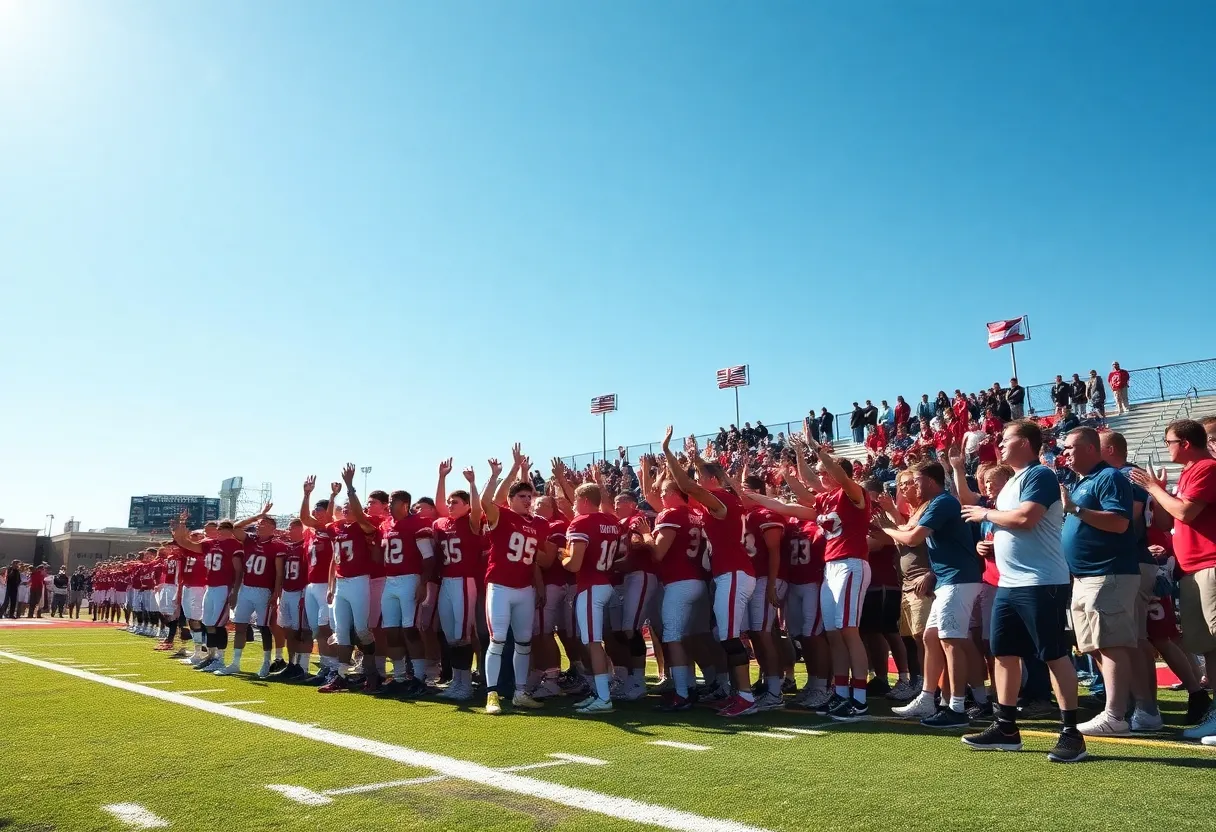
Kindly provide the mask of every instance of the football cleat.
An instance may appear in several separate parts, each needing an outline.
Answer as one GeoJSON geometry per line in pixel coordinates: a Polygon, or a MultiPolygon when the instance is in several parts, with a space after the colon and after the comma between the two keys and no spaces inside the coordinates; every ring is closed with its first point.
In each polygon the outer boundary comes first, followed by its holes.
{"type": "Polygon", "coordinates": [[[498,715],[502,713],[499,695],[497,691],[489,691],[487,694],[487,699],[485,708],[485,712],[490,715],[498,715]]]}
{"type": "Polygon", "coordinates": [[[513,707],[534,710],[542,709],[544,707],[542,703],[537,701],[527,693],[523,691],[517,691],[514,695],[511,703],[513,707]]]}
{"type": "Polygon", "coordinates": [[[329,694],[344,693],[349,692],[349,689],[346,677],[335,674],[323,685],[317,688],[319,693],[329,694]]]}
{"type": "Polygon", "coordinates": [[[691,710],[692,704],[690,700],[672,691],[666,694],[660,704],[656,706],[656,710],[663,712],[677,712],[691,710]]]}
{"type": "Polygon", "coordinates": [[[755,699],[755,706],[758,711],[767,711],[785,708],[784,699],[780,696],[766,691],[755,699]]]}
{"type": "Polygon", "coordinates": [[[736,694],[730,698],[727,702],[717,713],[718,717],[731,718],[739,717],[756,713],[758,710],[756,702],[747,700],[741,696],[736,694]]]}
{"type": "Polygon", "coordinates": [[[240,668],[236,661],[225,666],[221,666],[214,671],[215,675],[220,676],[228,676],[240,674],[240,668]]]}
{"type": "Polygon", "coordinates": [[[594,698],[590,703],[582,707],[576,708],[575,713],[582,715],[592,715],[613,712],[614,707],[611,701],[607,701],[594,698]]]}
{"type": "Polygon", "coordinates": [[[276,658],[269,664],[269,672],[273,673],[284,670],[288,666],[286,661],[282,659],[276,658]]]}

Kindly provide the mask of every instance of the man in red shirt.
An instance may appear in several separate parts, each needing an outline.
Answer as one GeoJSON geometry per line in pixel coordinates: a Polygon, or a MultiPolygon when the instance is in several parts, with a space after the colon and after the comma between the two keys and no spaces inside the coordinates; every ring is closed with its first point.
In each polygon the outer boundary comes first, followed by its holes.
{"type": "Polygon", "coordinates": [[[722,717],[733,718],[757,712],[755,698],[750,689],[749,656],[740,638],[749,621],[748,607],[755,588],[754,567],[743,542],[744,528],[744,509],[739,497],[723,488],[725,473],[717,463],[706,463],[696,450],[695,443],[689,446],[689,455],[696,469],[698,482],[689,477],[669,447],[673,429],[669,426],[662,444],[669,471],[679,489],[703,507],[705,532],[711,546],[711,566],[714,579],[714,616],[735,692],[718,713],[722,717]]]}
{"type": "Polygon", "coordinates": [[[901,426],[906,430],[910,419],[911,413],[910,406],[900,394],[897,398],[897,403],[894,409],[895,424],[897,431],[901,426]]]}
{"type": "Polygon", "coordinates": [[[258,679],[266,679],[270,673],[273,638],[270,625],[281,588],[281,568],[278,561],[287,551],[287,544],[276,537],[277,523],[269,514],[272,505],[268,503],[256,522],[256,534],[251,537],[246,535],[243,528],[234,529],[235,536],[243,545],[244,564],[233,616],[235,627],[234,653],[231,664],[217,670],[215,675],[226,676],[240,673],[240,663],[246,640],[248,626],[256,623],[261,637],[264,660],[257,674],[258,679]]]}
{"type": "Polygon", "coordinates": [[[315,487],[315,475],[305,479],[299,519],[305,528],[303,542],[306,557],[307,583],[304,593],[305,619],[310,636],[315,635],[320,667],[317,673],[301,679],[303,683],[322,687],[336,677],[338,664],[336,646],[328,643],[333,631],[331,625],[331,608],[327,599],[334,544],[329,528],[334,519],[334,506],[342,485],[337,482],[331,483],[331,498],[316,501],[315,506],[310,506],[311,495],[315,487]]]}
{"type": "MultiPolygon", "coordinates": [[[[545,591],[540,572],[552,562],[553,552],[547,540],[548,530],[544,520],[531,514],[534,488],[525,477],[508,487],[506,508],[499,506],[494,500],[502,471],[501,462],[490,460],[491,475],[481,499],[484,522],[490,545],[486,575],[486,614],[491,642],[487,651],[485,666],[487,693],[486,714],[500,714],[501,708],[497,687],[508,630],[514,639],[513,665],[515,688],[512,706],[535,710],[543,706],[525,692],[529,669],[534,612],[537,598],[545,591]]],[[[517,467],[521,457],[516,446],[517,467]]]]}
{"type": "Polygon", "coordinates": [[[635,701],[646,695],[645,673],[646,659],[646,646],[642,631],[646,623],[657,614],[657,591],[659,585],[650,548],[642,540],[651,531],[645,517],[638,509],[637,499],[631,492],[623,491],[614,498],[613,512],[621,524],[624,539],[618,560],[623,560],[624,575],[620,583],[620,594],[622,599],[621,626],[616,629],[623,644],[627,644],[629,676],[623,686],[620,698],[627,701],[635,701]]]}
{"type": "Polygon", "coordinates": [[[1125,370],[1121,368],[1119,362],[1112,362],[1112,369],[1108,376],[1107,382],[1115,396],[1118,414],[1122,416],[1130,407],[1128,400],[1128,389],[1130,385],[1130,374],[1125,370]]]}
{"type": "Polygon", "coordinates": [[[279,681],[290,681],[307,677],[312,646],[312,637],[305,613],[304,591],[308,583],[307,566],[305,558],[304,529],[302,521],[297,518],[290,522],[286,538],[284,554],[276,559],[276,584],[279,588],[277,608],[277,624],[285,634],[291,660],[284,669],[270,674],[270,678],[279,681]]]}
{"type": "MultiPolygon", "coordinates": [[[[1175,494],[1168,493],[1165,478],[1152,470],[1132,469],[1130,478],[1147,491],[1154,504],[1174,518],[1173,546],[1178,568],[1183,575],[1178,582],[1183,645],[1189,653],[1204,655],[1210,679],[1216,664],[1216,461],[1208,450],[1207,436],[1202,424],[1191,420],[1177,420],[1167,425],[1165,441],[1172,462],[1182,464],[1183,468],[1175,494]]],[[[1216,703],[1198,724],[1183,731],[1183,737],[1203,740],[1204,744],[1216,745],[1216,703]]]]}
{"type": "Polygon", "coordinates": [[[614,592],[612,584],[613,562],[625,542],[623,528],[616,517],[600,511],[602,496],[600,486],[594,483],[585,483],[574,490],[574,518],[568,526],[566,535],[567,547],[562,563],[565,568],[576,576],[576,596],[573,606],[580,637],[589,655],[594,682],[594,693],[575,705],[576,713],[587,715],[612,711],[608,657],[602,641],[608,636],[605,625],[606,609],[614,592]]]}
{"type": "MultiPolygon", "coordinates": [[[[165,636],[156,649],[161,650],[172,650],[182,612],[179,600],[179,594],[182,575],[181,571],[185,553],[181,548],[175,545],[169,545],[159,548],[158,557],[163,569],[163,577],[158,588],[157,604],[166,629],[165,636]]],[[[170,656],[178,658],[185,656],[184,649],[179,656],[170,656]]]]}
{"type": "Polygon", "coordinates": [[[770,710],[784,707],[781,688],[782,674],[773,634],[778,608],[784,604],[786,593],[785,569],[781,559],[781,550],[785,529],[783,520],[772,511],[762,506],[751,505],[749,498],[752,493],[762,495],[766,494],[766,485],[761,477],[751,475],[746,478],[744,500],[748,510],[745,520],[744,544],[752,561],[756,576],[756,586],[749,603],[748,632],[761,673],[763,690],[756,699],[757,710],[770,710]]]}
{"type": "Polygon", "coordinates": [[[389,696],[393,691],[405,695],[418,695],[425,690],[426,662],[419,626],[419,608],[426,597],[428,584],[433,576],[437,577],[438,562],[435,556],[435,536],[430,522],[411,512],[412,500],[408,491],[393,491],[389,501],[390,516],[381,523],[381,549],[385,578],[380,608],[389,657],[394,662],[394,676],[383,692],[389,696]],[[405,663],[407,648],[411,659],[410,666],[405,663]]]}
{"type": "Polygon", "coordinates": [[[480,611],[477,602],[481,583],[485,577],[484,541],[481,535],[481,507],[472,467],[462,471],[469,486],[469,491],[458,490],[446,495],[435,507],[441,516],[433,524],[439,548],[439,572],[441,580],[437,602],[440,625],[448,644],[452,671],[452,683],[438,697],[456,701],[466,701],[472,697],[472,662],[477,643],[476,618],[480,611]]]}
{"type": "MultiPolygon", "coordinates": [[[[561,656],[555,636],[556,632],[568,631],[570,617],[572,594],[567,592],[567,577],[572,577],[555,557],[553,562],[542,571],[542,580],[545,586],[543,605],[538,605],[534,617],[531,671],[526,689],[537,701],[561,695],[562,690],[558,683],[561,671],[561,656]]],[[[546,495],[535,500],[534,513],[546,522],[548,530],[548,542],[557,550],[565,545],[568,522],[556,509],[556,500],[546,495]]],[[[572,661],[582,656],[581,644],[578,651],[571,654],[572,661]]]]}
{"type": "Polygon", "coordinates": [[[261,515],[248,518],[235,525],[231,520],[222,521],[217,528],[216,537],[195,542],[186,530],[187,517],[184,512],[178,525],[173,528],[174,542],[188,552],[203,555],[205,589],[202,596],[201,622],[206,631],[207,658],[196,666],[196,670],[213,672],[226,666],[224,652],[227,642],[227,626],[230,608],[240,584],[243,567],[243,544],[235,537],[238,524],[242,528],[257,521],[261,515]]]}

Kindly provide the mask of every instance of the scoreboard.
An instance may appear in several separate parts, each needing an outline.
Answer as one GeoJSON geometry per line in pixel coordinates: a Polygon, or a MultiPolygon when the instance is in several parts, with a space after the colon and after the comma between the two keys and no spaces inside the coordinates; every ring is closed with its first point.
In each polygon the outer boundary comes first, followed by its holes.
{"type": "Polygon", "coordinates": [[[178,495],[146,495],[131,497],[128,527],[140,531],[149,531],[168,530],[172,524],[183,511],[187,512],[189,519],[189,529],[200,529],[206,522],[218,520],[220,512],[220,499],[200,496],[178,495]]]}

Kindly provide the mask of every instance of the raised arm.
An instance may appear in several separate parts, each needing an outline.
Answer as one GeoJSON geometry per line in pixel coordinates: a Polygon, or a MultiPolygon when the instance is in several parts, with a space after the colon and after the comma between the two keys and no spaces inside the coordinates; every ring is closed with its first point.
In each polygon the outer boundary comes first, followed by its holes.
{"type": "Polygon", "coordinates": [[[497,525],[499,518],[499,506],[494,497],[502,471],[502,464],[495,458],[491,458],[488,462],[491,472],[490,478],[486,484],[485,491],[481,498],[481,506],[486,524],[492,527],[497,525]]]}
{"type": "Polygon", "coordinates": [[[798,503],[809,508],[815,508],[816,493],[805,485],[803,483],[792,466],[782,467],[782,476],[784,481],[794,495],[798,503]]]}
{"type": "Polygon", "coordinates": [[[816,520],[819,514],[814,508],[797,503],[790,504],[774,498],[754,492],[748,491],[747,496],[753,503],[783,516],[792,517],[805,520],[816,520]]]}
{"type": "Polygon", "coordinates": [[[963,456],[959,445],[951,445],[948,451],[948,459],[958,500],[963,505],[977,505],[979,501],[979,495],[970,489],[967,479],[963,456]]]}
{"type": "MultiPolygon", "coordinates": [[[[667,461],[668,469],[676,485],[686,494],[698,502],[717,519],[724,519],[727,514],[726,506],[715,496],[709,491],[692,480],[682,468],[669,447],[673,432],[673,428],[668,426],[665,437],[662,443],[662,450],[667,461]]],[[[695,465],[699,456],[693,461],[695,465]]]]}
{"type": "Polygon", "coordinates": [[[524,460],[521,450],[520,444],[516,443],[512,449],[514,460],[513,465],[507,477],[502,482],[493,492],[487,487],[487,492],[494,493],[494,502],[497,504],[503,504],[507,500],[510,487],[516,480],[524,460]]]}
{"type": "MultiPolygon", "coordinates": [[[[865,494],[862,486],[846,474],[832,455],[825,452],[819,454],[819,462],[830,480],[840,487],[848,498],[855,506],[860,508],[865,505],[865,494]]],[[[820,451],[819,443],[808,437],[807,442],[809,448],[813,451],[820,451]]]]}
{"type": "Polygon", "coordinates": [[[243,542],[247,536],[245,529],[249,526],[268,516],[274,503],[267,502],[260,513],[236,522],[233,527],[234,535],[238,541],[243,542]]]}
{"type": "Polygon", "coordinates": [[[311,475],[306,478],[303,487],[303,497],[299,515],[302,524],[306,527],[316,529],[321,528],[321,524],[312,516],[311,505],[311,496],[315,487],[315,483],[316,479],[315,475],[311,475]]]}
{"type": "Polygon", "coordinates": [[[353,485],[353,480],[356,466],[352,463],[348,463],[343,470],[342,479],[346,486],[349,513],[351,517],[365,533],[371,533],[376,530],[376,526],[365,514],[353,485]]]}
{"type": "Polygon", "coordinates": [[[470,496],[470,502],[469,523],[474,532],[479,532],[482,513],[482,509],[475,480],[475,473],[474,468],[470,467],[463,470],[463,474],[468,484],[470,496]]]}
{"type": "Polygon", "coordinates": [[[445,518],[449,516],[448,509],[446,505],[446,478],[452,469],[452,457],[439,462],[438,475],[438,480],[434,496],[436,515],[441,518],[445,518]]]}
{"type": "Polygon", "coordinates": [[[178,523],[171,528],[171,532],[175,543],[182,548],[196,554],[204,554],[204,550],[202,546],[190,539],[187,527],[189,518],[187,512],[183,511],[178,519],[178,523]]]}
{"type": "Polygon", "coordinates": [[[560,458],[553,458],[551,462],[551,469],[557,486],[568,503],[573,505],[574,499],[574,490],[566,475],[566,467],[560,458]]]}

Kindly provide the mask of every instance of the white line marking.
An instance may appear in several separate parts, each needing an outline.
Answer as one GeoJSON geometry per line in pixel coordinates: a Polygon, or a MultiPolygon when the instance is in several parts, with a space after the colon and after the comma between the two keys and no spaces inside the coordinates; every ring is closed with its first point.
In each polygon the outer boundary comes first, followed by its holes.
{"type": "Polygon", "coordinates": [[[564,753],[551,753],[546,756],[559,760],[587,765],[598,766],[608,765],[608,761],[587,757],[564,753]]]}
{"type": "Polygon", "coordinates": [[[424,784],[449,779],[446,775],[433,775],[424,777],[381,783],[356,786],[339,789],[326,790],[322,795],[331,796],[365,793],[383,789],[406,786],[424,784]]]}
{"type": "Polygon", "coordinates": [[[236,701],[217,703],[222,706],[232,707],[256,704],[263,704],[266,700],[239,700],[241,701],[236,701]]]}
{"type": "Polygon", "coordinates": [[[801,735],[814,736],[822,736],[827,734],[827,731],[790,727],[773,727],[772,731],[784,732],[801,735]]]}
{"type": "Polygon", "coordinates": [[[135,673],[125,673],[123,674],[112,674],[112,678],[132,678],[141,676],[143,674],[135,673]]]}
{"type": "Polygon", "coordinates": [[[256,725],[317,742],[363,753],[411,766],[425,768],[458,779],[548,801],[605,816],[682,832],[769,832],[763,828],[732,821],[713,818],[632,799],[604,794],[587,789],[569,787],[510,773],[500,772],[480,764],[324,729],[309,728],[297,722],[225,706],[209,701],[146,687],[36,659],[0,652],[0,658],[12,658],[29,665],[243,722],[256,725]]]}
{"type": "Polygon", "coordinates": [[[305,788],[287,785],[275,784],[270,784],[265,787],[294,801],[309,806],[319,806],[332,803],[332,799],[322,794],[317,793],[305,788]]]}
{"type": "Polygon", "coordinates": [[[173,684],[177,682],[166,680],[160,680],[158,681],[147,681],[141,682],[138,684],[147,685],[162,685],[173,684]]]}
{"type": "Polygon", "coordinates": [[[503,772],[515,772],[533,770],[567,765],[569,761],[559,760],[541,762],[530,764],[507,767],[498,769],[503,772]]]}
{"type": "Polygon", "coordinates": [[[755,737],[786,740],[790,740],[794,739],[794,735],[781,733],[758,731],[740,731],[739,735],[753,736],[755,737]]]}
{"type": "Polygon", "coordinates": [[[702,745],[673,741],[661,740],[657,740],[646,743],[652,745],[690,751],[706,751],[711,750],[711,747],[702,745]]]}
{"type": "Polygon", "coordinates": [[[169,822],[161,818],[141,805],[129,803],[103,805],[101,808],[128,826],[140,829],[146,829],[161,828],[169,826],[169,822]]]}
{"type": "Polygon", "coordinates": [[[177,691],[181,695],[190,695],[207,694],[219,692],[224,692],[225,689],[203,689],[199,690],[177,691]]]}

